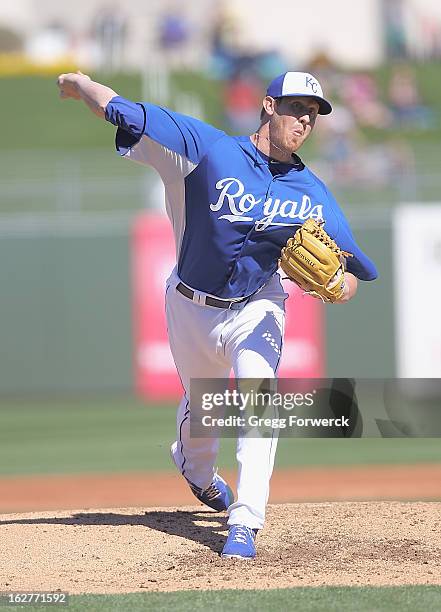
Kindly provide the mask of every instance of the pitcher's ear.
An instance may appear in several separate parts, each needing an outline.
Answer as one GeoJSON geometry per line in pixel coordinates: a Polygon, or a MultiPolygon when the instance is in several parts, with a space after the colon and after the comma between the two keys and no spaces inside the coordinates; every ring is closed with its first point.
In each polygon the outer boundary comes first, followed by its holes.
{"type": "Polygon", "coordinates": [[[263,108],[263,110],[266,114],[270,116],[274,114],[277,100],[271,96],[267,95],[263,100],[262,104],[263,108]]]}

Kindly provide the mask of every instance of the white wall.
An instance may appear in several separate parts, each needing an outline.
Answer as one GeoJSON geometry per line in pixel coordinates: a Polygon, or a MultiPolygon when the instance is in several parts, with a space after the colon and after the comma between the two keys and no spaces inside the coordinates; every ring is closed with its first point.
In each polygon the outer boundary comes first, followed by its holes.
{"type": "Polygon", "coordinates": [[[396,343],[397,367],[397,376],[401,378],[441,378],[441,327],[439,323],[439,313],[441,298],[441,286],[432,280],[441,277],[441,204],[425,205],[420,202],[395,208],[394,212],[393,235],[394,260],[396,343]],[[419,279],[419,287],[430,288],[426,293],[411,286],[409,279],[415,278],[415,273],[419,279]],[[409,228],[412,232],[412,251],[409,257],[409,228]],[[406,260],[406,266],[401,265],[406,260]]]}
{"type": "Polygon", "coordinates": [[[33,0],[22,0],[8,1],[4,0],[3,2],[0,2],[0,24],[3,26],[9,26],[16,30],[23,32],[27,31],[31,26],[34,19],[33,0]]]}
{"type": "Polygon", "coordinates": [[[407,3],[411,9],[415,9],[418,13],[422,13],[430,17],[431,16],[441,18],[441,4],[440,0],[407,0],[407,3]]]}
{"type": "MultiPolygon", "coordinates": [[[[90,33],[93,19],[101,7],[115,7],[127,16],[129,23],[129,41],[126,55],[129,65],[141,68],[150,62],[155,63],[149,52],[153,45],[158,17],[167,5],[167,0],[4,0],[0,0],[0,22],[28,34],[32,34],[54,22],[67,26],[74,36],[76,48],[82,46],[90,33]]],[[[174,6],[181,6],[189,21],[195,25],[195,43],[193,53],[195,64],[205,57],[204,53],[206,41],[207,20],[210,24],[210,17],[217,4],[217,0],[192,0],[184,4],[176,0],[174,6]]]]}
{"type": "Polygon", "coordinates": [[[316,0],[310,3],[287,0],[277,0],[272,7],[267,0],[241,0],[240,4],[243,23],[248,25],[249,30],[246,35],[248,39],[262,45],[280,48],[293,68],[306,62],[315,54],[323,51],[339,64],[346,66],[373,66],[381,60],[382,54],[380,0],[316,0]]]}
{"type": "MultiPolygon", "coordinates": [[[[189,0],[185,2],[174,0],[1,0],[0,5],[0,23],[10,23],[20,30],[33,31],[55,20],[69,24],[80,43],[87,36],[93,17],[101,6],[116,6],[126,13],[130,21],[130,41],[128,46],[127,59],[131,65],[141,67],[152,60],[148,50],[152,47],[158,15],[170,3],[181,7],[195,27],[194,44],[190,54],[190,61],[194,61],[195,66],[201,66],[206,59],[207,39],[211,16],[224,3],[228,3],[240,17],[242,45],[259,49],[271,47],[281,50],[293,69],[305,63],[318,52],[326,52],[336,63],[349,67],[370,67],[376,65],[383,57],[381,0],[316,0],[302,3],[291,0],[278,0],[272,3],[267,0],[189,0]]],[[[404,0],[408,16],[409,37],[416,49],[421,46],[419,26],[415,26],[415,15],[422,15],[441,20],[441,0],[404,0]]]]}

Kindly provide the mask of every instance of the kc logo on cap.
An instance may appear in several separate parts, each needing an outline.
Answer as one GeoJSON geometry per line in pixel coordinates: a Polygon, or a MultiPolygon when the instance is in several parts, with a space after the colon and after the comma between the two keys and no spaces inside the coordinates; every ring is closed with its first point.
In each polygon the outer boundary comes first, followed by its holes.
{"type": "Polygon", "coordinates": [[[314,94],[318,93],[318,88],[320,87],[317,81],[314,80],[313,77],[309,76],[310,75],[305,75],[306,81],[306,86],[311,88],[314,94]]]}

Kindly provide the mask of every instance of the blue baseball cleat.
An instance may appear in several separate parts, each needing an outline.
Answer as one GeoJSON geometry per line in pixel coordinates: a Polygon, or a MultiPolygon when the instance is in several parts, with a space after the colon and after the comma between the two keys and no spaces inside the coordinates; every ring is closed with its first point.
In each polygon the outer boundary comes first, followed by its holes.
{"type": "Polygon", "coordinates": [[[248,527],[244,525],[237,524],[230,526],[228,536],[221,555],[224,558],[234,558],[246,560],[254,559],[256,555],[255,540],[257,530],[248,527]]]}
{"type": "MultiPolygon", "coordinates": [[[[216,472],[210,485],[205,490],[191,482],[186,477],[186,480],[192,492],[199,501],[218,512],[226,511],[230,505],[234,502],[234,496],[232,490],[224,479],[216,472]]],[[[176,441],[171,448],[171,457],[176,466],[179,469],[174,459],[174,452],[176,449],[176,441]]]]}
{"type": "Polygon", "coordinates": [[[187,480],[190,488],[198,500],[218,512],[221,512],[227,510],[234,500],[234,496],[232,490],[223,478],[216,473],[214,474],[213,480],[209,487],[203,490],[187,480]]]}

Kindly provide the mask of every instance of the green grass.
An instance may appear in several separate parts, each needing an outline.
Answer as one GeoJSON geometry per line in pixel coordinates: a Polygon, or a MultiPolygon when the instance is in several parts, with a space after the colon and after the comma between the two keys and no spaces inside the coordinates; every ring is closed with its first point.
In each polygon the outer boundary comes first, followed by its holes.
{"type": "MultiPolygon", "coordinates": [[[[114,129],[105,122],[94,118],[84,104],[71,100],[60,100],[55,78],[43,76],[15,77],[0,78],[2,93],[0,104],[0,112],[9,119],[2,124],[2,138],[0,144],[0,149],[7,151],[15,149],[67,149],[81,151],[86,148],[111,147],[114,139],[114,129]]],[[[204,102],[204,107],[208,121],[219,124],[222,116],[221,107],[220,84],[199,74],[188,72],[175,75],[172,81],[170,107],[174,107],[174,101],[178,100],[180,92],[198,91],[204,102]]],[[[92,78],[109,86],[119,94],[129,99],[138,100],[142,98],[142,83],[140,74],[120,74],[109,77],[91,73],[92,78]]]]}
{"type": "Polygon", "coordinates": [[[109,400],[15,401],[9,403],[3,402],[0,408],[0,472],[4,474],[46,473],[105,472],[135,470],[153,470],[169,468],[168,441],[173,435],[175,413],[168,407],[147,407],[134,400],[109,400]]]}
{"type": "MultiPolygon", "coordinates": [[[[92,472],[116,472],[173,469],[169,457],[169,445],[175,434],[175,409],[171,406],[147,406],[133,399],[109,399],[53,400],[42,401],[3,401],[0,405],[0,475],[53,474],[92,472]]],[[[280,439],[276,467],[317,466],[433,462],[441,462],[441,446],[438,439],[423,438],[405,439],[286,439],[280,439]]],[[[231,468],[235,467],[235,439],[223,439],[218,466],[231,468]]]]}
{"type": "MultiPolygon", "coordinates": [[[[3,139],[0,148],[5,150],[18,149],[44,149],[63,148],[76,149],[92,145],[93,147],[108,146],[113,140],[112,132],[104,121],[94,120],[86,106],[71,100],[61,100],[58,96],[58,90],[55,78],[47,77],[31,76],[27,77],[10,77],[0,79],[2,93],[0,108],[9,119],[2,124],[3,139]]],[[[112,78],[112,82],[107,84],[127,97],[139,98],[141,89],[140,78],[136,75],[120,75],[112,78]]]]}
{"type": "MultiPolygon", "coordinates": [[[[68,607],[69,611],[81,611],[86,610],[90,612],[115,611],[159,610],[163,612],[189,612],[211,610],[222,610],[271,612],[275,610],[295,610],[303,612],[389,612],[393,611],[408,612],[423,612],[441,609],[441,586],[404,586],[402,587],[327,587],[309,588],[305,587],[289,589],[263,590],[184,591],[167,593],[136,593],[117,595],[89,595],[71,596],[68,607]]],[[[48,606],[25,606],[25,609],[38,611],[48,606]]],[[[7,606],[6,609],[18,609],[7,606]]]]}

